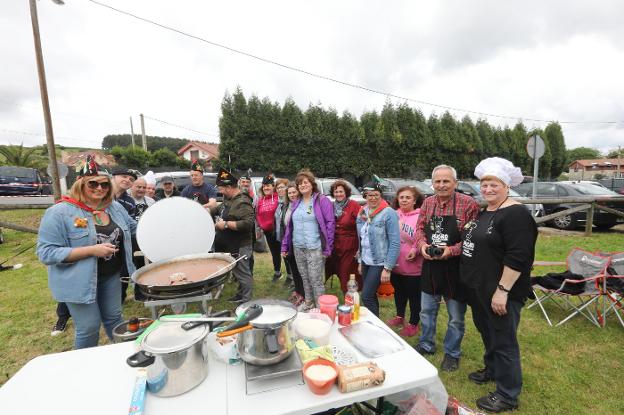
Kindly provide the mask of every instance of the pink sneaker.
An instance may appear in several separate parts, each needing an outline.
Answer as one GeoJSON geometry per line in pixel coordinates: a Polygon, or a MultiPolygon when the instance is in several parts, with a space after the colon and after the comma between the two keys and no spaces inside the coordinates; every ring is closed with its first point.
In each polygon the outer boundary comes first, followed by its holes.
{"type": "Polygon", "coordinates": [[[387,321],[387,325],[391,327],[396,327],[403,326],[404,324],[404,318],[399,316],[397,316],[387,321]]]}
{"type": "Polygon", "coordinates": [[[404,328],[398,333],[402,336],[407,337],[411,337],[417,335],[419,331],[419,329],[418,325],[414,325],[408,323],[408,324],[404,326],[404,328]]]}

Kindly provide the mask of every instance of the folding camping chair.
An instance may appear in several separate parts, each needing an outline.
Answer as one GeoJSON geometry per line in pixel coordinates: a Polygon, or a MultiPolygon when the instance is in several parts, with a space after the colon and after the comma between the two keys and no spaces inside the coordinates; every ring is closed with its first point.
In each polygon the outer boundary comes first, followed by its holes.
{"type": "Polygon", "coordinates": [[[605,311],[604,316],[605,320],[607,316],[612,313],[616,316],[622,326],[624,327],[624,320],[622,316],[624,312],[624,252],[610,254],[610,262],[607,271],[605,286],[605,294],[608,300],[609,307],[605,311]]]}
{"type": "Polygon", "coordinates": [[[551,284],[544,286],[537,283],[533,283],[533,292],[536,300],[526,308],[538,306],[550,326],[553,324],[545,306],[546,302],[551,302],[566,313],[570,313],[565,318],[556,324],[556,326],[562,325],[577,315],[581,315],[600,328],[603,324],[603,317],[606,311],[606,304],[602,313],[598,310],[599,300],[604,295],[605,273],[610,260],[608,256],[601,255],[575,248],[568,255],[566,260],[567,270],[574,274],[579,275],[581,279],[566,278],[562,280],[558,286],[551,284]],[[592,312],[590,305],[596,306],[596,313],[592,312]]]}

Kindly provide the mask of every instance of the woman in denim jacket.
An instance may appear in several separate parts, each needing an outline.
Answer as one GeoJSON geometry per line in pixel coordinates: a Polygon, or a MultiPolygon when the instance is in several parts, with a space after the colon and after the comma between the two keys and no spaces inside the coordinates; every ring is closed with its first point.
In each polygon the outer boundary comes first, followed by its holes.
{"type": "Polygon", "coordinates": [[[359,240],[358,268],[363,280],[362,299],[363,304],[375,315],[379,316],[379,303],[377,297],[377,290],[381,282],[386,282],[390,280],[391,271],[395,267],[400,251],[400,233],[397,213],[381,198],[382,190],[377,182],[368,184],[363,188],[367,203],[359,212],[356,223],[359,240]]]}
{"type": "Polygon", "coordinates": [[[298,269],[302,277],[305,295],[305,308],[308,309],[319,306],[318,299],[325,291],[323,278],[325,259],[329,257],[333,249],[335,226],[335,219],[332,202],[325,196],[319,193],[318,186],[312,173],[308,170],[301,170],[296,177],[295,182],[301,195],[300,199],[292,203],[292,214],[287,224],[281,247],[282,256],[287,257],[289,252],[293,251],[298,269]]]}
{"type": "Polygon", "coordinates": [[[120,273],[125,266],[130,275],[135,269],[132,260],[131,235],[135,233],[136,223],[119,203],[113,201],[111,181],[108,175],[98,174],[95,162],[89,157],[79,177],[70,190],[69,197],[65,196],[55,205],[46,210],[39,229],[37,252],[39,259],[48,266],[49,286],[55,299],[66,303],[75,322],[75,349],[98,346],[100,323],[104,325],[107,335],[111,340],[113,328],[122,321],[120,273]]]}

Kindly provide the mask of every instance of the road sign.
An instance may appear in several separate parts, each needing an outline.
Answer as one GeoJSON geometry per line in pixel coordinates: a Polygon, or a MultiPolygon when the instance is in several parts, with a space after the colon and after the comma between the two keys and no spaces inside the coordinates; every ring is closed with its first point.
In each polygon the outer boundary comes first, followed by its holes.
{"type": "MultiPolygon", "coordinates": [[[[68,169],[67,165],[61,163],[57,163],[58,168],[59,178],[64,178],[66,177],[68,173],[68,169]]],[[[49,176],[52,176],[51,168],[51,164],[49,164],[47,168],[47,172],[49,176]]]]}
{"type": "Polygon", "coordinates": [[[528,139],[526,147],[528,155],[532,158],[539,158],[543,156],[545,151],[545,144],[542,138],[538,135],[534,135],[528,139]]]}
{"type": "MultiPolygon", "coordinates": [[[[532,195],[532,199],[536,199],[538,176],[539,178],[539,158],[543,156],[545,151],[545,144],[542,138],[538,135],[533,135],[528,139],[526,147],[529,156],[534,159],[534,169],[533,178],[532,195]]],[[[533,208],[533,215],[535,216],[536,205],[534,203],[533,208]]]]}

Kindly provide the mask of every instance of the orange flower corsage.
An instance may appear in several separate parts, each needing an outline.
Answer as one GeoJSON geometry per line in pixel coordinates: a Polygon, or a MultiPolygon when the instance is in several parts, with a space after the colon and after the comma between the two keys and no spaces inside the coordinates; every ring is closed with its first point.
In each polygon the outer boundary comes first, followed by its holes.
{"type": "Polygon", "coordinates": [[[74,227],[81,228],[86,228],[88,223],[87,219],[86,218],[82,218],[76,217],[74,221],[74,227]]]}

